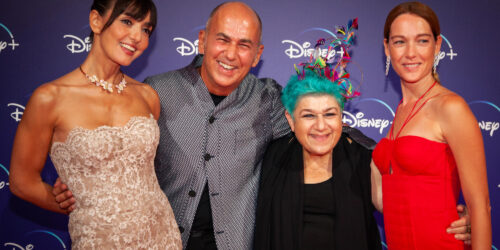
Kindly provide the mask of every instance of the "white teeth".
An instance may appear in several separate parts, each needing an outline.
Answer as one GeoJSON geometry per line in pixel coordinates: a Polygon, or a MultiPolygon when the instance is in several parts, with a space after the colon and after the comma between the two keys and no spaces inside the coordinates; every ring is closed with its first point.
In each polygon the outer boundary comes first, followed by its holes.
{"type": "Polygon", "coordinates": [[[320,135],[315,134],[311,135],[311,136],[315,138],[320,138],[327,137],[330,135],[328,134],[320,135]]]}
{"type": "Polygon", "coordinates": [[[136,50],[136,49],[126,44],[120,43],[121,46],[132,52],[135,52],[136,50]]]}
{"type": "Polygon", "coordinates": [[[225,64],[221,62],[218,62],[220,66],[221,65],[224,69],[231,70],[235,68],[235,67],[225,64]]]}
{"type": "Polygon", "coordinates": [[[419,66],[418,62],[417,64],[405,64],[405,67],[415,67],[419,66]]]}

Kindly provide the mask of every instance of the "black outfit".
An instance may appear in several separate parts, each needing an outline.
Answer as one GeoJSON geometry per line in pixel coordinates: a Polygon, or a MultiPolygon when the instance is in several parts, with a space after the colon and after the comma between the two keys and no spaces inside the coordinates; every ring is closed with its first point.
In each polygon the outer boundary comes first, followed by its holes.
{"type": "MultiPolygon", "coordinates": [[[[187,245],[186,250],[217,250],[217,248],[214,234],[212,213],[210,203],[208,183],[205,184],[197,209],[193,222],[190,234],[187,245]]],[[[226,96],[220,96],[210,93],[210,95],[213,101],[216,107],[226,96]]]]}
{"type": "Polygon", "coordinates": [[[302,243],[302,249],[307,250],[312,249],[319,250],[326,249],[330,250],[335,249],[335,242],[333,237],[335,218],[335,202],[333,190],[334,186],[332,177],[327,181],[315,184],[304,184],[303,224],[302,243]]]}
{"type": "MultiPolygon", "coordinates": [[[[254,249],[259,250],[275,249],[279,250],[312,249],[308,240],[304,241],[304,187],[302,147],[294,137],[288,136],[273,141],[267,150],[263,160],[256,215],[256,221],[254,239],[254,249]]],[[[338,250],[349,249],[381,249],[381,243],[377,225],[373,215],[374,209],[371,200],[370,164],[372,152],[354,141],[350,144],[347,139],[347,134],[343,133],[333,152],[332,164],[333,180],[332,190],[334,201],[334,217],[333,230],[329,231],[334,244],[334,248],[338,250]]]]}

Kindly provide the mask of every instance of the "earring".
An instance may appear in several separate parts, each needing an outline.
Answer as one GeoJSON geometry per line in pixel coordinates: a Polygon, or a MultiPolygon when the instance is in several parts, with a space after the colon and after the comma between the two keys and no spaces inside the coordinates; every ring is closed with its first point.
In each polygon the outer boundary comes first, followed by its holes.
{"type": "Polygon", "coordinates": [[[385,75],[388,76],[388,74],[390,66],[390,56],[387,56],[386,61],[385,75]]]}
{"type": "Polygon", "coordinates": [[[437,55],[434,57],[433,68],[433,74],[437,73],[436,72],[436,69],[439,63],[439,58],[437,55]]]}

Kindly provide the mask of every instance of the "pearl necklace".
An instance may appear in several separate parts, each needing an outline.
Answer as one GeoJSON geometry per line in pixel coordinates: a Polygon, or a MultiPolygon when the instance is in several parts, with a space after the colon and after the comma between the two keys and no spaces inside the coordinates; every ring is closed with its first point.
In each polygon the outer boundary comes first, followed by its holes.
{"type": "Polygon", "coordinates": [[[99,86],[110,93],[113,93],[113,87],[117,88],[118,93],[121,93],[124,89],[125,88],[127,83],[125,79],[124,74],[120,71],[122,74],[122,78],[119,84],[115,85],[104,80],[100,79],[99,80],[95,74],[91,76],[84,72],[81,66],[79,68],[80,70],[91,83],[94,84],[99,87],[99,86]]]}

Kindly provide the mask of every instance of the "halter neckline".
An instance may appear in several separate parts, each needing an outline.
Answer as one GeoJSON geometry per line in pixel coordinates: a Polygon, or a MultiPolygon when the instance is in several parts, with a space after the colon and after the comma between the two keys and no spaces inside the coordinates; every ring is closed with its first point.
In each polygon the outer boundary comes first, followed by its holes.
{"type": "MultiPolygon", "coordinates": [[[[396,136],[396,137],[393,136],[394,124],[394,120],[392,126],[391,125],[390,135],[391,140],[394,140],[399,137],[400,134],[403,129],[408,123],[421,109],[431,98],[428,99],[423,102],[418,108],[414,113],[414,111],[417,105],[437,83],[437,81],[434,81],[434,83],[418,98],[407,117],[403,123],[396,136]]],[[[396,110],[395,117],[396,117],[399,108],[402,102],[402,98],[396,110]]]]}

